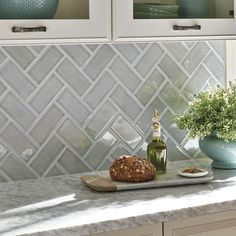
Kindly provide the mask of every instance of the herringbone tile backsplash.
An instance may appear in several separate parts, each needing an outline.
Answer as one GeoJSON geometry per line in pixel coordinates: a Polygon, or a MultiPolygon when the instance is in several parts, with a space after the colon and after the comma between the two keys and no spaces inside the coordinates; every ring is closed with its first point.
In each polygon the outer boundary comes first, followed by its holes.
{"type": "Polygon", "coordinates": [[[200,153],[196,140],[189,140],[185,132],[179,130],[169,123],[171,118],[184,110],[188,101],[192,99],[194,94],[205,89],[210,85],[224,84],[225,76],[224,70],[225,66],[225,41],[213,41],[211,42],[182,42],[98,45],[50,46],[40,46],[0,47],[0,182],[26,179],[106,169],[115,158],[123,154],[133,154],[146,155],[146,147],[151,137],[151,120],[154,108],[157,108],[160,114],[162,128],[167,137],[168,155],[169,161],[191,158],[198,158],[200,153]]]}

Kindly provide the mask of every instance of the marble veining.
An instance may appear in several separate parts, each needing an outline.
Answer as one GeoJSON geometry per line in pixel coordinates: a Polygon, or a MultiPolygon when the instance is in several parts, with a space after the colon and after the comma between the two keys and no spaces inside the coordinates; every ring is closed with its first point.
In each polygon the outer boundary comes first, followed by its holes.
{"type": "MultiPolygon", "coordinates": [[[[236,170],[214,170],[214,180],[208,184],[161,188],[142,190],[124,191],[112,193],[99,193],[89,189],[80,180],[81,174],[44,178],[34,180],[20,181],[0,184],[0,236],[26,235],[43,236],[61,235],[65,236],[84,235],[139,226],[161,222],[191,217],[228,210],[236,209],[236,170]]],[[[184,162],[180,161],[170,163],[168,168],[176,169],[188,166],[198,165],[205,168],[210,166],[210,161],[204,160],[184,162]]]]}

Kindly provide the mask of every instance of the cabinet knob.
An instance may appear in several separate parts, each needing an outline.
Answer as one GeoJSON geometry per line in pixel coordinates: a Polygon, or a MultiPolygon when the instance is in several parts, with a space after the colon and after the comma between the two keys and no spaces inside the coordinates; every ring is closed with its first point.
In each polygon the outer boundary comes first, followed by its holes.
{"type": "Polygon", "coordinates": [[[12,27],[12,31],[13,33],[17,33],[32,32],[46,32],[47,28],[45,26],[33,27],[19,27],[14,26],[12,27]]]}
{"type": "Polygon", "coordinates": [[[201,30],[201,25],[186,26],[176,25],[174,25],[173,28],[173,30],[201,30]]]}

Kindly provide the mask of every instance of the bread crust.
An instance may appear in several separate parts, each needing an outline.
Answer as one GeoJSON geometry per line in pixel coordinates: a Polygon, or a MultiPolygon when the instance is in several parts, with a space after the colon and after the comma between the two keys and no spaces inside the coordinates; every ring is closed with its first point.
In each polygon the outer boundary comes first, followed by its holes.
{"type": "Polygon", "coordinates": [[[147,160],[137,156],[121,156],[113,162],[114,163],[110,166],[109,171],[111,178],[116,181],[129,182],[143,182],[151,180],[155,178],[156,174],[156,170],[154,166],[148,161],[147,160]]]}

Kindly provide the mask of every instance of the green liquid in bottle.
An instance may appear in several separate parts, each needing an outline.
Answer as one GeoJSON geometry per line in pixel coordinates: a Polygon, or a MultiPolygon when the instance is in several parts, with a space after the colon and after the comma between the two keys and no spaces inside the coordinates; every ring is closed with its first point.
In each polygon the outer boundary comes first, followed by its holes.
{"type": "Polygon", "coordinates": [[[158,118],[158,114],[156,110],[154,113],[153,124],[153,139],[151,143],[147,145],[147,158],[155,167],[157,171],[157,174],[161,174],[166,173],[167,157],[167,150],[165,142],[160,138],[160,126],[158,118]]]}
{"type": "Polygon", "coordinates": [[[157,138],[153,138],[153,141],[148,145],[147,150],[147,158],[155,167],[157,171],[157,174],[161,174],[166,173],[167,156],[166,147],[165,143],[161,140],[157,138]]]}

